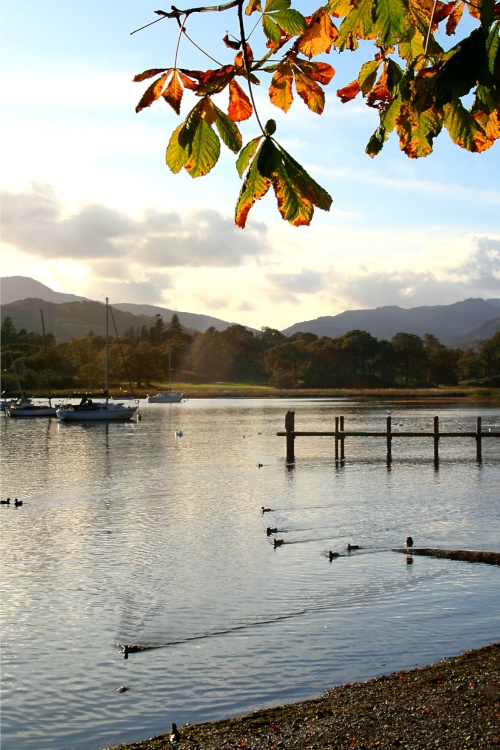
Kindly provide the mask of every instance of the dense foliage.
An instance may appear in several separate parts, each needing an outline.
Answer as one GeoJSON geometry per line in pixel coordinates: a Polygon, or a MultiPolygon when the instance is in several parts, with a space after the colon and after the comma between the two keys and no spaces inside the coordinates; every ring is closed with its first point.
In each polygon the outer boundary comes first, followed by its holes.
{"type": "Polygon", "coordinates": [[[337,89],[337,96],[345,103],[360,95],[379,114],[379,124],[365,150],[372,157],[379,153],[391,132],[396,131],[401,150],[411,159],[430,155],[434,140],[444,128],[456,145],[474,153],[488,150],[500,135],[500,3],[493,0],[449,0],[331,0],[304,16],[304,1],[295,10],[290,0],[230,0],[226,4],[156,12],[160,20],[171,19],[179,25],[179,37],[169,65],[148,69],[133,78],[138,82],[152,79],[135,110],[139,112],[162,98],[178,115],[187,89],[199,99],[172,134],[166,152],[166,164],[175,174],[184,169],[193,177],[206,175],[219,160],[221,142],[238,156],[236,166],[243,183],[236,205],[235,224],[244,228],[250,208],[273,187],[282,218],[296,226],[310,224],[315,207],[328,211],[333,199],[276,140],[277,121],[261,122],[253,91],[267,75],[269,82],[268,95],[272,104],[286,114],[294,101],[294,91],[313,113],[321,115],[325,106],[325,88],[331,81],[336,71],[324,58],[332,51],[347,54],[360,49],[371,57],[363,61],[356,78],[337,89]],[[229,60],[221,64],[205,51],[211,67],[195,71],[178,63],[185,57],[186,42],[203,52],[213,40],[205,28],[202,39],[193,40],[190,34],[194,14],[231,12],[230,31],[223,40],[229,60]],[[254,116],[256,133],[245,145],[237,124],[254,116]],[[437,39],[455,36],[459,40],[447,50],[437,39]],[[223,93],[223,104],[225,111],[214,102],[223,93]]]}
{"type": "MultiPolygon", "coordinates": [[[[137,388],[168,383],[170,362],[173,380],[195,383],[233,382],[268,385],[280,388],[345,388],[455,385],[459,383],[500,385],[500,331],[474,349],[461,350],[445,347],[431,333],[421,337],[414,334],[398,333],[389,341],[377,339],[366,331],[352,330],[337,338],[321,337],[308,333],[298,333],[287,337],[277,330],[265,327],[257,334],[240,325],[232,325],[221,333],[211,327],[203,333],[188,334],[180,324],[176,314],[167,326],[159,314],[151,327],[130,328],[120,340],[110,339],[110,382],[115,389],[126,386],[126,370],[137,388]]],[[[46,371],[48,366],[52,390],[84,390],[102,388],[104,381],[105,337],[91,333],[58,343],[50,333],[47,337],[47,361],[42,337],[38,334],[16,329],[9,317],[2,322],[2,353],[3,389],[16,394],[16,374],[25,392],[45,390],[47,386],[46,371]]]]}

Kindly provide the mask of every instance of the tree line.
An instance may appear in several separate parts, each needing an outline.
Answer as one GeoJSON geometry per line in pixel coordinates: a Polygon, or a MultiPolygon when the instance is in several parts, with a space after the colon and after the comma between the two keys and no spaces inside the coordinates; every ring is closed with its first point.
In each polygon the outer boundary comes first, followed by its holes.
{"type": "MultiPolygon", "coordinates": [[[[389,340],[379,340],[366,331],[353,330],[335,338],[304,332],[287,336],[275,329],[264,327],[257,333],[239,325],[232,325],[222,332],[212,327],[201,333],[190,333],[181,326],[175,313],[167,324],[159,314],[151,327],[130,328],[120,337],[110,337],[109,356],[109,378],[111,387],[121,387],[129,380],[136,389],[169,382],[169,367],[173,381],[188,383],[232,382],[267,385],[281,389],[302,388],[360,388],[453,386],[458,384],[500,386],[500,330],[477,346],[464,349],[446,347],[432,334],[419,335],[398,332],[389,340]]],[[[75,337],[67,341],[56,341],[53,334],[46,334],[45,345],[41,334],[16,329],[11,318],[6,317],[1,326],[2,339],[1,360],[3,379],[2,390],[14,393],[18,390],[16,376],[25,392],[40,392],[47,388],[47,371],[52,391],[101,389],[104,383],[105,337],[91,331],[84,337],[75,337]]]]}

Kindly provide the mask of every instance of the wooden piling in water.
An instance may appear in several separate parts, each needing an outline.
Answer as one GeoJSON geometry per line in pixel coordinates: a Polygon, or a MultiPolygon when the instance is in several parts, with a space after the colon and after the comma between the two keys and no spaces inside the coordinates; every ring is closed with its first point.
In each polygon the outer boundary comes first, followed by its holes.
{"type": "Polygon", "coordinates": [[[387,450],[386,455],[387,466],[392,463],[392,442],[394,438],[416,438],[433,437],[434,463],[437,468],[439,461],[439,442],[441,438],[474,438],[476,443],[476,461],[481,464],[482,458],[482,440],[486,438],[500,438],[500,431],[490,432],[482,432],[482,426],[481,417],[477,417],[475,431],[445,432],[440,432],[439,423],[439,417],[434,416],[433,431],[413,431],[393,433],[391,417],[386,417],[386,430],[372,431],[363,431],[359,430],[349,431],[345,429],[345,420],[343,416],[335,417],[335,431],[295,431],[295,412],[289,411],[285,417],[285,432],[277,432],[277,436],[286,436],[286,462],[292,465],[295,461],[295,441],[296,437],[329,436],[334,437],[335,462],[345,462],[345,438],[350,437],[385,437],[387,450]]]}

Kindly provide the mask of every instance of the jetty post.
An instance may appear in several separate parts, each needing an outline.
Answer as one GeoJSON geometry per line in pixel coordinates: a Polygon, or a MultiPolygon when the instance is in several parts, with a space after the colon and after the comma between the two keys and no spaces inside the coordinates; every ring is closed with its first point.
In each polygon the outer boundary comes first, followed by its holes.
{"type": "Polygon", "coordinates": [[[434,463],[436,467],[439,463],[439,417],[435,415],[434,420],[433,438],[434,444],[434,463]]]}
{"type": "Polygon", "coordinates": [[[341,449],[340,454],[340,459],[341,461],[345,461],[345,438],[344,433],[345,429],[344,420],[344,416],[340,416],[340,434],[341,432],[340,445],[341,449]]]}
{"type": "Polygon", "coordinates": [[[338,462],[339,458],[339,417],[335,417],[335,462],[338,462]]]}
{"type": "Polygon", "coordinates": [[[286,463],[294,463],[295,461],[294,451],[295,431],[295,412],[291,411],[287,411],[285,418],[286,442],[286,463]]]}
{"type": "Polygon", "coordinates": [[[389,414],[386,419],[386,434],[387,452],[386,457],[387,465],[390,465],[392,461],[392,435],[391,430],[392,426],[391,417],[389,414]]]}
{"type": "Polygon", "coordinates": [[[476,420],[476,461],[481,464],[482,458],[482,454],[481,431],[481,417],[477,417],[476,420]]]}

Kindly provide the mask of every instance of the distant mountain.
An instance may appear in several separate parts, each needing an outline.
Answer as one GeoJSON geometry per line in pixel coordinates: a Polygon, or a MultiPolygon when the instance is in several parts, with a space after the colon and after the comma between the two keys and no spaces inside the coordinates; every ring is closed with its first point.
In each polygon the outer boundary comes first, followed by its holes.
{"type": "Polygon", "coordinates": [[[29,277],[20,276],[0,277],[0,300],[2,305],[8,304],[15,301],[33,298],[55,303],[70,302],[84,300],[87,298],[76,295],[56,292],[45,285],[29,277]]]}
{"type": "MultiPolygon", "coordinates": [[[[1,318],[11,317],[16,330],[24,329],[41,333],[41,319],[40,310],[43,310],[46,333],[53,333],[57,340],[65,340],[78,336],[85,336],[90,331],[103,334],[105,329],[104,304],[74,295],[55,292],[48,287],[28,277],[1,277],[1,318]]],[[[154,324],[156,315],[161,315],[167,326],[175,311],[157,306],[123,303],[112,306],[117,329],[120,336],[131,326],[135,329],[145,326],[149,328],[154,324]]],[[[177,312],[181,325],[190,332],[203,332],[212,326],[219,331],[225,330],[233,324],[211,316],[192,313],[177,312]]]]}
{"type": "Polygon", "coordinates": [[[175,311],[170,309],[146,304],[119,303],[113,304],[113,308],[136,315],[145,315],[154,318],[157,314],[161,315],[166,323],[170,322],[172,315],[176,312],[182,326],[187,329],[203,332],[212,326],[218,331],[223,331],[234,324],[211,316],[200,314],[175,311]]]}
{"type": "Polygon", "coordinates": [[[475,346],[481,342],[489,339],[498,331],[500,331],[500,316],[480,324],[477,326],[455,338],[452,345],[458,348],[466,348],[471,346],[475,346]]]}
{"type": "Polygon", "coordinates": [[[437,337],[442,344],[449,346],[457,344],[463,346],[469,341],[466,335],[477,326],[490,322],[494,328],[494,322],[498,317],[500,308],[500,299],[485,300],[472,298],[449,305],[426,306],[407,309],[396,306],[386,306],[373,309],[347,311],[334,316],[325,316],[295,324],[282,332],[287,336],[300,332],[309,332],[321,336],[335,338],[343,335],[349,331],[357,329],[366,331],[378,339],[390,340],[397,332],[411,333],[422,337],[428,332],[437,337]]]}

